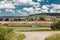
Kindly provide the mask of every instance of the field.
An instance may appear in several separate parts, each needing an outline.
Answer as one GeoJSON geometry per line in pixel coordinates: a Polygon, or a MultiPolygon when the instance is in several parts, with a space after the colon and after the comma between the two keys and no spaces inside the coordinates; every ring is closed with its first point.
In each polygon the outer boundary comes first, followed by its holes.
{"type": "MultiPolygon", "coordinates": [[[[51,35],[52,33],[55,33],[57,30],[52,30],[50,26],[51,26],[51,23],[54,23],[50,21],[39,21],[37,22],[35,21],[35,22],[33,21],[32,22],[27,22],[27,21],[26,22],[23,22],[23,21],[20,22],[20,21],[17,21],[15,22],[14,20],[13,22],[8,22],[7,20],[6,22],[0,22],[0,28],[5,28],[6,29],[6,28],[12,28],[14,30],[15,34],[14,35],[12,34],[12,39],[11,40],[24,40],[25,39],[25,40],[45,40],[45,39],[47,36],[51,35]],[[30,36],[33,35],[33,36],[30,36]],[[33,37],[31,38],[31,37],[33,37]],[[42,36],[42,37],[41,36],[42,36]],[[40,38],[41,37],[41,38],[40,38]]],[[[46,40],[49,40],[49,38],[46,39],[46,40]]],[[[11,32],[12,33],[12,32],[11,32]]],[[[11,35],[11,34],[10,35],[11,35]]]]}
{"type": "Polygon", "coordinates": [[[21,23],[14,22],[16,23],[12,22],[14,23],[3,22],[5,23],[0,23],[0,27],[10,27],[16,30],[21,32],[32,31],[51,31],[50,25],[52,24],[50,23],[44,23],[46,22],[42,23],[30,22],[23,23],[19,22],[21,23]]]}

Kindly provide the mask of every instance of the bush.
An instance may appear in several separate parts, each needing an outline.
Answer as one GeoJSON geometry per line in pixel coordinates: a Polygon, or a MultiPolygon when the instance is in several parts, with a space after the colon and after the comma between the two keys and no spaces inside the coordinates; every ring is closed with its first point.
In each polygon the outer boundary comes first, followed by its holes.
{"type": "Polygon", "coordinates": [[[60,30],[60,21],[56,22],[54,22],[51,24],[51,28],[54,30],[60,30]]]}

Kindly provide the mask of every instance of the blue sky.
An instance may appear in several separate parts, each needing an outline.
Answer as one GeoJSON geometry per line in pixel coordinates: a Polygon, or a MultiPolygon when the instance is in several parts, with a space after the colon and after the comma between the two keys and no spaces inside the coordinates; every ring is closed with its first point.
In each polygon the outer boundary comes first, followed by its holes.
{"type": "Polygon", "coordinates": [[[0,0],[0,16],[26,16],[31,14],[44,13],[60,13],[60,0],[0,0]]]}

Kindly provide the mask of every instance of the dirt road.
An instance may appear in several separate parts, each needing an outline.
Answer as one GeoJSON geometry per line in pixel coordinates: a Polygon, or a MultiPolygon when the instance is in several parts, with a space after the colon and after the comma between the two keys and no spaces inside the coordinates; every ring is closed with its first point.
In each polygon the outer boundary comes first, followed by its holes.
{"type": "Polygon", "coordinates": [[[44,32],[20,32],[24,34],[25,34],[26,38],[23,40],[45,40],[46,37],[51,36],[51,35],[56,33],[60,33],[60,31],[58,32],[54,32],[56,31],[52,32],[54,31],[48,31],[44,32]]]}

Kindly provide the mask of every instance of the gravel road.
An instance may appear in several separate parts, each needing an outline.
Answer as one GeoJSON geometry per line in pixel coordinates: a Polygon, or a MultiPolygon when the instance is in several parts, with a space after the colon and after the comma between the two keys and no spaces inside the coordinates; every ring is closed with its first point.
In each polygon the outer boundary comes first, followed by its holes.
{"type": "Polygon", "coordinates": [[[44,31],[40,32],[22,32],[20,33],[25,34],[26,38],[23,40],[45,40],[45,38],[52,35],[56,33],[60,33],[60,31],[49,31],[43,32],[44,31]]]}

